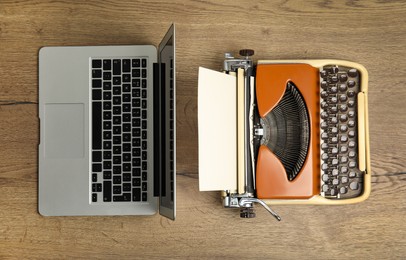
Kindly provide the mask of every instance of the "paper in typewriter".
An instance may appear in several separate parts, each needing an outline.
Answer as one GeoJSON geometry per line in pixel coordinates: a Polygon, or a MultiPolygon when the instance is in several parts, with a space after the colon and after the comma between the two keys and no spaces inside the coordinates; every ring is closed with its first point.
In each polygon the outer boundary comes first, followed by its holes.
{"type": "Polygon", "coordinates": [[[236,175],[237,167],[237,160],[236,155],[237,151],[236,140],[236,97],[237,93],[236,84],[236,77],[234,76],[211,70],[199,67],[198,94],[198,109],[199,151],[199,190],[204,191],[227,190],[235,190],[237,187],[236,175]]]}

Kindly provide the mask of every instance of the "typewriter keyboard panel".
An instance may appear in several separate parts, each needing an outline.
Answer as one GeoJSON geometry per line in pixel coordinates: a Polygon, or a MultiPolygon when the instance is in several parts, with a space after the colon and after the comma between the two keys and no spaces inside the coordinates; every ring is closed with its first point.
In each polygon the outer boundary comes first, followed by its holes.
{"type": "Polygon", "coordinates": [[[321,176],[321,195],[327,198],[336,199],[354,198],[360,196],[363,191],[363,172],[358,169],[358,160],[357,99],[357,95],[360,90],[360,77],[359,73],[356,69],[352,68],[334,65],[329,65],[323,67],[320,71],[320,122],[321,176]]]}

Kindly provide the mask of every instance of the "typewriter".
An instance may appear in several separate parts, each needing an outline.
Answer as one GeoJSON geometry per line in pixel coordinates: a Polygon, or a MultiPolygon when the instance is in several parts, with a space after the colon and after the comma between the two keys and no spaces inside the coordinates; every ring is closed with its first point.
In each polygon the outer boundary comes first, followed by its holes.
{"type": "Polygon", "coordinates": [[[344,204],[360,202],[366,199],[370,194],[371,172],[370,166],[367,101],[368,77],[366,69],[361,64],[338,60],[253,60],[254,50],[240,50],[240,58],[226,52],[222,72],[199,67],[198,106],[199,153],[199,190],[204,191],[221,191],[222,204],[227,208],[240,208],[240,217],[247,218],[255,217],[254,204],[259,203],[277,219],[282,219],[269,206],[275,204],[344,204]]]}

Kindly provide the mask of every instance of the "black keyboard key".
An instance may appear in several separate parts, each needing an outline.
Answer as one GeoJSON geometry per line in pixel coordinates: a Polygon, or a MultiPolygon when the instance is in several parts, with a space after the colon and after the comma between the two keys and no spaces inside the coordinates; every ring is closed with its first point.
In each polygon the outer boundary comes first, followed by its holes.
{"type": "MultiPolygon", "coordinates": [[[[133,69],[132,72],[132,77],[136,78],[140,77],[141,73],[141,70],[139,69],[133,69]]],[[[139,83],[139,80],[138,81],[139,83]]]]}
{"type": "Polygon", "coordinates": [[[121,137],[119,136],[113,136],[113,144],[121,144],[121,137]]]}
{"type": "Polygon", "coordinates": [[[101,162],[102,160],[102,152],[100,151],[93,151],[92,154],[92,161],[95,162],[101,162]]]}
{"type": "Polygon", "coordinates": [[[133,137],[138,137],[141,135],[141,131],[140,128],[133,128],[132,131],[133,137]]]}
{"type": "Polygon", "coordinates": [[[112,157],[111,151],[104,151],[103,154],[103,159],[108,160],[110,160],[112,157]]]}
{"type": "Polygon", "coordinates": [[[139,89],[141,85],[140,80],[138,79],[133,79],[132,82],[132,88],[135,89],[139,89]]]}
{"type": "Polygon", "coordinates": [[[130,72],[131,66],[131,60],[129,59],[123,59],[122,62],[122,71],[125,72],[130,72]]]}
{"type": "Polygon", "coordinates": [[[132,173],[133,177],[139,177],[141,173],[141,169],[139,168],[133,168],[132,173]]]}
{"type": "Polygon", "coordinates": [[[141,103],[141,102],[140,98],[134,98],[136,99],[132,99],[132,106],[136,108],[139,108],[141,103]]]}
{"type": "Polygon", "coordinates": [[[123,84],[122,87],[122,91],[125,92],[131,92],[131,85],[129,84],[123,84]]]}
{"type": "Polygon", "coordinates": [[[111,120],[112,116],[112,113],[109,111],[104,111],[103,114],[103,119],[106,120],[111,120]]]}
{"type": "Polygon", "coordinates": [[[111,200],[111,192],[112,186],[111,188],[112,184],[111,181],[103,181],[103,201],[106,202],[110,202],[111,200]]]}
{"type": "Polygon", "coordinates": [[[123,196],[123,201],[131,201],[131,193],[123,193],[122,198],[123,196]]]}
{"type": "Polygon", "coordinates": [[[134,148],[132,151],[132,155],[135,156],[140,156],[141,154],[141,149],[139,148],[134,148]]]}
{"type": "Polygon", "coordinates": [[[143,171],[145,172],[142,172],[142,181],[147,181],[147,172],[143,171]]]}
{"type": "Polygon", "coordinates": [[[131,75],[129,74],[123,74],[122,77],[122,82],[131,82],[131,75]]]}
{"type": "Polygon", "coordinates": [[[92,176],[92,182],[97,182],[97,174],[93,173],[92,176]]]}
{"type": "Polygon", "coordinates": [[[92,192],[96,192],[97,190],[96,183],[92,184],[92,192]]]}
{"type": "Polygon", "coordinates": [[[121,126],[117,125],[118,126],[114,126],[113,129],[113,134],[117,134],[117,135],[121,134],[121,126]]]}
{"type": "Polygon", "coordinates": [[[147,60],[146,59],[142,59],[142,63],[141,61],[142,65],[142,67],[145,67],[143,68],[147,67],[147,60]]]}
{"type": "Polygon", "coordinates": [[[113,85],[121,85],[121,77],[113,77],[113,85]]]}
{"type": "Polygon", "coordinates": [[[129,191],[130,193],[131,189],[131,186],[132,188],[131,183],[123,183],[122,188],[123,192],[128,192],[129,191]]]}
{"type": "Polygon", "coordinates": [[[121,146],[113,146],[113,152],[114,154],[118,154],[121,155],[121,146]]]}
{"type": "Polygon", "coordinates": [[[148,193],[144,192],[142,194],[142,201],[147,201],[147,194],[148,193]]]}
{"type": "Polygon", "coordinates": [[[103,149],[107,149],[107,150],[111,149],[112,143],[111,141],[103,141],[103,149]]]}
{"type": "Polygon", "coordinates": [[[147,160],[147,151],[143,151],[142,154],[142,160],[147,160]]]}
{"type": "Polygon", "coordinates": [[[106,130],[111,130],[111,121],[103,121],[103,129],[106,130]]]}
{"type": "Polygon", "coordinates": [[[144,88],[142,91],[142,96],[141,94],[142,98],[146,98],[147,96],[147,92],[144,88]]]}
{"type": "Polygon", "coordinates": [[[134,167],[138,167],[141,166],[141,159],[139,158],[133,158],[133,165],[134,167]]]}
{"type": "Polygon", "coordinates": [[[147,127],[147,121],[146,120],[142,120],[142,129],[146,129],[147,127]]]}
{"type": "Polygon", "coordinates": [[[147,191],[147,182],[142,182],[142,191],[147,191]]]}
{"type": "Polygon", "coordinates": [[[113,99],[113,105],[121,105],[121,97],[119,96],[114,96],[113,99]]]}
{"type": "Polygon", "coordinates": [[[142,108],[145,109],[147,108],[147,100],[143,99],[145,100],[142,100],[142,108]]]}
{"type": "Polygon", "coordinates": [[[131,95],[129,94],[123,94],[122,97],[122,101],[125,102],[131,102],[131,95]]]}
{"type": "Polygon", "coordinates": [[[139,127],[141,123],[141,119],[139,118],[133,118],[132,121],[132,126],[135,127],[139,127]]]}
{"type": "Polygon", "coordinates": [[[125,123],[131,122],[131,114],[129,113],[124,113],[122,116],[122,121],[125,123]]]}
{"type": "Polygon", "coordinates": [[[147,111],[146,110],[142,110],[142,119],[146,119],[147,117],[147,111]]]}
{"type": "Polygon", "coordinates": [[[121,116],[113,116],[113,124],[116,125],[121,125],[121,116]]]}
{"type": "Polygon", "coordinates": [[[122,173],[121,168],[121,166],[113,166],[113,174],[121,174],[122,173]]]}
{"type": "Polygon", "coordinates": [[[139,138],[133,138],[132,144],[134,145],[132,146],[139,147],[141,144],[141,139],[139,138]]]}
{"type": "Polygon", "coordinates": [[[102,84],[102,80],[98,79],[93,79],[92,82],[92,87],[95,88],[101,88],[102,84]]]}
{"type": "Polygon", "coordinates": [[[123,156],[123,162],[127,162],[131,161],[131,154],[129,153],[124,153],[122,154],[123,156]]]}
{"type": "Polygon", "coordinates": [[[117,59],[114,59],[113,62],[113,75],[121,75],[121,60],[117,59]]]}
{"type": "Polygon", "coordinates": [[[100,163],[94,163],[96,164],[92,164],[92,172],[101,172],[102,170],[102,164],[100,163]]]}
{"type": "Polygon", "coordinates": [[[92,202],[97,202],[97,193],[93,193],[92,196],[92,202]]]}
{"type": "Polygon", "coordinates": [[[140,89],[133,89],[132,92],[133,98],[136,97],[140,97],[140,89]]]}
{"type": "MultiPolygon", "coordinates": [[[[142,69],[141,74],[142,78],[146,78],[147,77],[147,73],[146,69],[142,69]]],[[[144,87],[144,79],[143,82],[142,87],[144,87]]],[[[145,88],[146,86],[146,80],[145,82],[145,88]]]]}
{"type": "Polygon", "coordinates": [[[110,81],[104,81],[103,84],[103,90],[111,90],[111,87],[112,85],[110,81]]]}
{"type": "Polygon", "coordinates": [[[121,164],[121,156],[113,156],[113,164],[121,164]]]}
{"type": "Polygon", "coordinates": [[[113,176],[113,184],[121,184],[121,177],[122,176],[117,175],[113,176]]]}
{"type": "Polygon", "coordinates": [[[103,92],[103,99],[106,100],[111,100],[111,98],[112,96],[110,91],[107,91],[103,92]]]}
{"type": "Polygon", "coordinates": [[[141,201],[141,189],[139,188],[133,188],[132,193],[133,202],[134,201],[141,201]]]}
{"type": "Polygon", "coordinates": [[[140,67],[140,59],[132,59],[132,67],[140,67]]]}
{"type": "Polygon", "coordinates": [[[131,172],[131,163],[123,163],[123,171],[127,172],[131,172]]]}
{"type": "Polygon", "coordinates": [[[104,60],[103,61],[103,70],[111,70],[111,60],[106,59],[104,60]]]}
{"type": "Polygon", "coordinates": [[[147,131],[142,131],[142,137],[141,135],[142,139],[147,139],[147,131]]]}
{"type": "Polygon", "coordinates": [[[111,179],[112,177],[112,172],[110,171],[104,171],[103,174],[103,178],[106,179],[111,179]]]}
{"type": "Polygon", "coordinates": [[[113,106],[113,115],[120,115],[121,113],[121,106],[113,106]]]}
{"type": "Polygon", "coordinates": [[[102,66],[101,60],[97,59],[93,59],[95,60],[92,60],[92,68],[101,68],[102,66]]]}
{"type": "Polygon", "coordinates": [[[93,69],[92,72],[92,78],[101,78],[102,76],[102,70],[100,69],[93,69]]]}
{"type": "Polygon", "coordinates": [[[112,168],[112,164],[111,161],[104,161],[103,164],[103,168],[106,169],[111,169],[112,168]]]}
{"type": "Polygon", "coordinates": [[[125,103],[123,104],[122,105],[122,111],[125,112],[131,112],[131,104],[125,103]]]}
{"type": "Polygon", "coordinates": [[[139,178],[133,178],[132,182],[133,186],[140,186],[141,184],[141,179],[139,178]]]}
{"type": "Polygon", "coordinates": [[[121,88],[119,86],[115,86],[113,89],[113,95],[121,95],[121,88]]]}
{"type": "Polygon", "coordinates": [[[131,181],[131,173],[124,173],[123,176],[123,182],[127,182],[131,181]]]}
{"type": "Polygon", "coordinates": [[[148,162],[144,161],[142,163],[142,170],[145,170],[143,171],[147,170],[147,163],[148,162]]]}
{"type": "Polygon", "coordinates": [[[131,132],[131,125],[132,124],[127,123],[123,124],[123,132],[131,132]]]}
{"type": "Polygon", "coordinates": [[[131,144],[129,143],[123,143],[122,148],[123,146],[123,152],[130,152],[131,150],[131,144]]]}
{"type": "Polygon", "coordinates": [[[111,77],[111,72],[103,72],[103,80],[111,80],[112,76],[111,77]]]}
{"type": "Polygon", "coordinates": [[[102,184],[101,183],[97,183],[96,186],[96,190],[97,192],[101,192],[102,190],[102,184]]]}
{"type": "Polygon", "coordinates": [[[121,136],[123,137],[122,141],[125,142],[131,142],[131,134],[129,133],[125,133],[121,136]]]}
{"type": "Polygon", "coordinates": [[[141,113],[141,110],[138,108],[134,108],[132,111],[132,116],[135,117],[140,117],[141,113]]]}
{"type": "Polygon", "coordinates": [[[115,185],[113,185],[113,194],[121,194],[121,186],[115,185]]]}
{"type": "Polygon", "coordinates": [[[95,100],[101,100],[102,98],[102,91],[98,89],[93,89],[92,92],[92,99],[95,100]]]}
{"type": "Polygon", "coordinates": [[[110,101],[107,101],[103,102],[103,109],[106,110],[110,110],[112,106],[112,103],[110,101]]]}

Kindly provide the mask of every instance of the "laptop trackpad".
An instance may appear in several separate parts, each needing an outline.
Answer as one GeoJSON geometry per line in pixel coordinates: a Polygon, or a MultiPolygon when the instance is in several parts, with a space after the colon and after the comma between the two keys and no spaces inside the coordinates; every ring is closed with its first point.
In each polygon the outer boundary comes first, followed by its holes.
{"type": "Polygon", "coordinates": [[[45,157],[52,158],[83,158],[84,154],[84,104],[78,103],[74,104],[45,104],[45,130],[44,139],[45,149],[45,157]]]}

